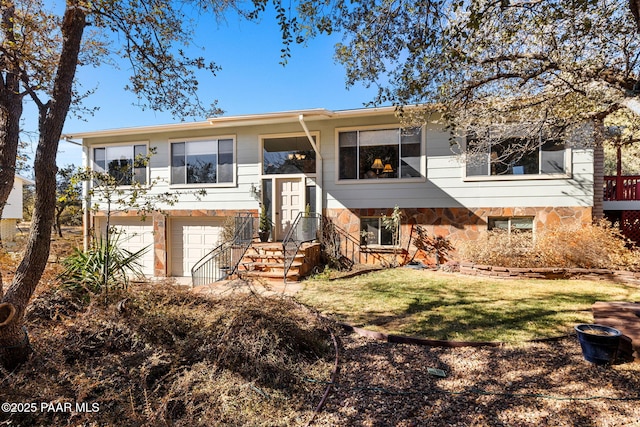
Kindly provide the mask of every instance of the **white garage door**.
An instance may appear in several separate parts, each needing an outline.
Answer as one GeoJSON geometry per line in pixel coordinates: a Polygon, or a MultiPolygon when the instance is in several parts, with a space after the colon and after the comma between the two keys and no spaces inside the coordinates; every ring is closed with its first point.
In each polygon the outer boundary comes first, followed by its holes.
{"type": "Polygon", "coordinates": [[[190,276],[192,267],[204,256],[220,244],[219,237],[221,233],[224,219],[219,218],[179,218],[171,220],[171,276],[190,276]]]}
{"type": "MultiPolygon", "coordinates": [[[[117,228],[121,233],[118,239],[118,246],[132,252],[136,252],[144,248],[148,248],[146,252],[141,259],[142,269],[143,273],[148,276],[154,276],[154,254],[153,247],[154,241],[152,220],[148,218],[144,221],[136,217],[121,218],[123,217],[112,217],[110,221],[112,226],[117,228]]],[[[99,218],[100,231],[104,237],[106,227],[106,219],[99,218]]]]}

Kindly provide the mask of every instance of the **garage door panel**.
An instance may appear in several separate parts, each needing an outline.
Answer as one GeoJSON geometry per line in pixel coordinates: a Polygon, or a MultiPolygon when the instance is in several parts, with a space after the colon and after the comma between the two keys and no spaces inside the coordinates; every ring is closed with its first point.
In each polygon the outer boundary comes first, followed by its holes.
{"type": "Polygon", "coordinates": [[[210,246],[218,246],[221,232],[219,229],[217,233],[215,236],[206,235],[204,240],[204,244],[210,246]]]}
{"type": "MultiPolygon", "coordinates": [[[[203,245],[205,242],[203,236],[200,234],[187,234],[185,237],[187,241],[186,243],[190,245],[203,245]]],[[[206,231],[204,230],[193,230],[192,232],[204,233],[206,231]]]]}
{"type": "MultiPolygon", "coordinates": [[[[142,221],[138,218],[111,218],[110,225],[116,229],[118,246],[130,252],[134,253],[146,248],[148,250],[141,257],[140,262],[142,265],[142,270],[145,275],[150,276],[154,276],[154,253],[153,249],[154,239],[152,222],[149,220],[142,221]]],[[[99,222],[99,227],[103,236],[106,234],[106,220],[100,217],[99,222]]]]}
{"type": "Polygon", "coordinates": [[[171,274],[174,276],[189,276],[192,266],[213,249],[219,245],[219,238],[223,224],[223,218],[182,218],[172,219],[171,224],[171,274]]]}

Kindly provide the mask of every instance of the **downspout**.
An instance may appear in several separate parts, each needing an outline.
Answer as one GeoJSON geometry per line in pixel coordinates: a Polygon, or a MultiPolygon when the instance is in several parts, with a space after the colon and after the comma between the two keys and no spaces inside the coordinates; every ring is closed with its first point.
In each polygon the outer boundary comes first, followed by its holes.
{"type": "MultiPolygon", "coordinates": [[[[89,194],[90,186],[90,182],[86,180],[82,182],[83,205],[83,248],[85,253],[88,252],[90,239],[90,231],[92,227],[91,220],[92,222],[91,209],[91,203],[89,194]]],[[[85,170],[89,170],[90,164],[89,147],[83,144],[83,166],[85,170]]]]}
{"type": "Polygon", "coordinates": [[[322,159],[321,155],[313,138],[304,120],[304,115],[300,113],[299,117],[299,121],[306,135],[316,154],[316,159],[318,159],[322,160],[322,159]]]}
{"type": "Polygon", "coordinates": [[[322,157],[320,151],[307,126],[304,120],[304,115],[300,113],[298,119],[313,149],[316,154],[316,201],[317,213],[324,214],[323,209],[323,164],[322,157]]]}

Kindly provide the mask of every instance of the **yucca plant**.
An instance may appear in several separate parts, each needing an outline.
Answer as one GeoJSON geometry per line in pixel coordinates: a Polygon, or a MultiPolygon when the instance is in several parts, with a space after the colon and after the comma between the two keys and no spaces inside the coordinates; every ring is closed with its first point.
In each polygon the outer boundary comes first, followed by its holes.
{"type": "Polygon", "coordinates": [[[75,249],[71,255],[63,260],[64,269],[58,277],[68,287],[72,289],[84,289],[96,294],[111,289],[125,289],[129,286],[130,277],[143,276],[140,258],[149,250],[149,246],[136,252],[132,252],[122,248],[118,244],[122,235],[114,232],[109,239],[109,243],[101,236],[93,239],[92,245],[86,252],[75,249]]]}

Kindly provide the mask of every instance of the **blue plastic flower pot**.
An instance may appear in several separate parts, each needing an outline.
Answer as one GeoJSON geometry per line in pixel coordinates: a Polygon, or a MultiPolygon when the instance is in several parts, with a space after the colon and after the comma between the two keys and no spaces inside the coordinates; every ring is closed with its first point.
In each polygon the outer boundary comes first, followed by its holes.
{"type": "Polygon", "coordinates": [[[585,360],[598,365],[614,363],[617,355],[621,334],[619,330],[607,326],[595,324],[581,324],[574,326],[577,334],[585,360]]]}

